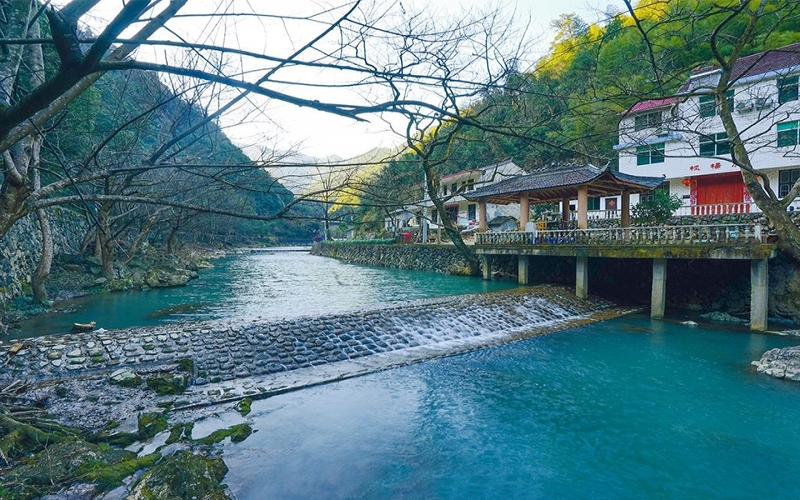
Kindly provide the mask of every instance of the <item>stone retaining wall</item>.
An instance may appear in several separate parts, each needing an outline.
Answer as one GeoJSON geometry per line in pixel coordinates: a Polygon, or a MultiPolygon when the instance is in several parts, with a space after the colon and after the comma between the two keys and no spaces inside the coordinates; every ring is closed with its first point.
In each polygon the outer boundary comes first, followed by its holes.
{"type": "Polygon", "coordinates": [[[436,245],[382,244],[366,244],[327,242],[320,244],[316,244],[312,250],[313,254],[335,258],[348,262],[374,266],[435,272],[458,275],[471,275],[468,262],[454,246],[436,245]]]}
{"type": "MultiPolygon", "coordinates": [[[[29,216],[18,221],[4,237],[0,238],[0,303],[7,301],[25,294],[30,285],[30,277],[36,269],[41,251],[41,238],[37,221],[34,216],[29,216]]],[[[54,249],[56,256],[60,253],[77,253],[87,228],[86,221],[78,215],[71,211],[60,207],[52,207],[48,211],[54,238],[54,249]]]]}

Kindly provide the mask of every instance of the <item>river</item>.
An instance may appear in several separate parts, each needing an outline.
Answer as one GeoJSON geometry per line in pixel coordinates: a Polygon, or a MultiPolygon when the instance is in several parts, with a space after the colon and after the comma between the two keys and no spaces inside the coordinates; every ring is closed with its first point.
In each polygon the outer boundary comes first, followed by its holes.
{"type": "MultiPolygon", "coordinates": [[[[231,408],[219,407],[217,415],[196,423],[193,437],[198,438],[222,426],[248,420],[256,432],[242,443],[224,443],[222,455],[230,470],[224,480],[238,500],[291,499],[648,498],[799,498],[800,444],[800,385],[757,374],[749,365],[767,349],[800,343],[798,338],[746,331],[726,326],[691,326],[639,316],[628,317],[287,393],[253,402],[253,413],[243,418],[231,408]]],[[[235,317],[272,319],[324,314],[392,301],[517,287],[512,283],[356,266],[302,253],[241,255],[216,261],[215,266],[185,288],[85,297],[67,305],[76,311],[38,319],[40,326],[24,325],[27,334],[64,330],[71,322],[95,320],[104,328],[183,320],[235,317]]]]}
{"type": "Polygon", "coordinates": [[[21,323],[19,330],[10,330],[10,338],[23,338],[68,332],[74,323],[96,322],[97,328],[112,329],[187,321],[234,318],[272,320],[310,315],[319,315],[382,303],[515,288],[517,284],[511,281],[484,281],[476,277],[446,276],[442,274],[353,265],[301,252],[260,252],[232,256],[214,260],[212,268],[201,270],[199,278],[182,287],[90,295],[57,303],[57,312],[34,317],[21,323]]]}

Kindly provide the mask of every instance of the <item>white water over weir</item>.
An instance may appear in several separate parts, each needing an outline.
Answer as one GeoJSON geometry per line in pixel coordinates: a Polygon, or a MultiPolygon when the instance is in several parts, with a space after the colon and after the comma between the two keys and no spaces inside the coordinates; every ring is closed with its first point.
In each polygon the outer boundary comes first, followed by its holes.
{"type": "Polygon", "coordinates": [[[536,286],[509,291],[411,301],[326,316],[312,316],[280,321],[222,322],[190,323],[34,338],[25,341],[23,348],[0,345],[0,359],[9,359],[5,370],[0,373],[0,381],[22,377],[43,379],[98,374],[127,367],[133,370],[146,370],[184,358],[194,360],[194,381],[181,406],[191,406],[251,396],[267,395],[358,375],[426,359],[454,354],[612,317],[625,313],[606,300],[577,298],[565,288],[554,286],[536,286]]]}

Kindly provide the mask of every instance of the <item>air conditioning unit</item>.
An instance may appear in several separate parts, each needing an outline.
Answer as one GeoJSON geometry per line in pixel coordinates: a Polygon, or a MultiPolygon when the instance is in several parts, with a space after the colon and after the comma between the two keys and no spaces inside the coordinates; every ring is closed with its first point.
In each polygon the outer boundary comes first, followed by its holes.
{"type": "Polygon", "coordinates": [[[738,113],[745,113],[753,111],[755,107],[753,100],[747,100],[745,101],[740,101],[736,103],[735,108],[738,113]]]}
{"type": "Polygon", "coordinates": [[[771,98],[755,98],[754,101],[756,109],[761,109],[768,108],[772,106],[773,102],[771,98]]]}

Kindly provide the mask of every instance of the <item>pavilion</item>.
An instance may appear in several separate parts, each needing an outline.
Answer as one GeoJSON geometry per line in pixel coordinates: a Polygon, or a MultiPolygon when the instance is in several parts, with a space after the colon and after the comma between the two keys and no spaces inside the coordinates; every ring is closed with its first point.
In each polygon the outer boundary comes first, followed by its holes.
{"type": "Polygon", "coordinates": [[[570,221],[570,200],[577,200],[577,224],[579,229],[586,229],[588,221],[588,197],[616,196],[621,194],[620,215],[620,225],[628,228],[630,221],[630,195],[645,193],[653,190],[664,182],[664,177],[647,177],[625,174],[612,170],[607,166],[602,168],[587,164],[567,164],[525,175],[515,177],[463,194],[465,198],[478,202],[479,220],[479,232],[487,231],[486,203],[503,204],[520,203],[520,215],[519,220],[520,230],[524,230],[529,220],[530,204],[561,203],[562,219],[565,223],[570,221]]]}

